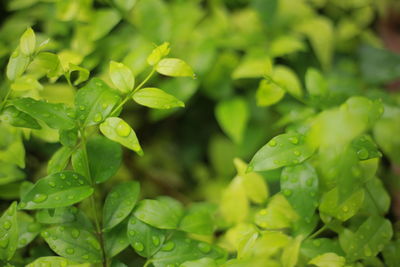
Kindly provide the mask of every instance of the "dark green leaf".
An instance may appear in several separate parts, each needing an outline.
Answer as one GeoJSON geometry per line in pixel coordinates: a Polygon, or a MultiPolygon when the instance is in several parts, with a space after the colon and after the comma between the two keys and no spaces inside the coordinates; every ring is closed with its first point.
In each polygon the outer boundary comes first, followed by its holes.
{"type": "Polygon", "coordinates": [[[85,230],[74,228],[76,227],[62,226],[57,226],[49,228],[41,233],[42,236],[49,245],[51,249],[59,255],[72,260],[79,262],[88,262],[92,263],[101,261],[101,252],[100,245],[95,236],[91,233],[85,230]]]}
{"type": "Polygon", "coordinates": [[[61,103],[55,104],[42,101],[35,100],[31,98],[21,98],[13,100],[13,104],[20,110],[30,115],[36,119],[44,122],[50,127],[56,129],[70,129],[75,127],[75,122],[71,117],[72,111],[68,107],[61,103]]]}
{"type": "Polygon", "coordinates": [[[18,225],[16,207],[17,209],[17,202],[13,202],[9,207],[3,214],[0,219],[0,259],[5,260],[10,260],[13,256],[17,248],[18,244],[19,232],[18,225]]]}
{"type": "Polygon", "coordinates": [[[134,250],[140,255],[148,258],[158,251],[163,244],[166,237],[166,233],[165,230],[158,229],[151,226],[145,223],[138,219],[133,215],[132,215],[129,220],[127,232],[129,241],[134,250]]]}
{"type": "Polygon", "coordinates": [[[264,171],[297,164],[302,162],[308,158],[314,153],[314,149],[308,144],[307,144],[304,136],[300,134],[294,133],[290,133],[286,134],[282,134],[277,136],[272,139],[263,147],[255,154],[249,165],[249,170],[260,171],[264,171]]]}
{"type": "Polygon", "coordinates": [[[89,81],[85,86],[78,91],[75,100],[75,106],[77,111],[77,115],[80,122],[83,126],[88,126],[95,125],[100,123],[109,116],[113,109],[118,103],[120,99],[119,95],[100,79],[94,78],[89,81]]]}
{"type": "Polygon", "coordinates": [[[214,226],[213,213],[215,212],[215,208],[213,206],[205,204],[193,204],[188,210],[182,219],[178,228],[186,232],[198,234],[203,235],[212,235],[214,230],[214,226]]]}
{"type": "Polygon", "coordinates": [[[19,110],[12,106],[9,106],[5,108],[0,116],[0,120],[13,126],[18,127],[28,128],[35,129],[41,129],[41,127],[38,123],[33,117],[26,113],[19,110]]]}
{"type": "Polygon", "coordinates": [[[204,242],[196,241],[185,236],[183,233],[177,232],[169,239],[153,257],[152,263],[153,263],[155,267],[165,267],[171,264],[175,264],[179,265],[187,261],[191,261],[207,257],[210,258],[223,261],[226,256],[222,249],[220,248],[204,242]]]}
{"type": "Polygon", "coordinates": [[[127,223],[125,222],[120,224],[114,228],[110,231],[104,234],[105,244],[105,251],[108,257],[111,258],[117,255],[118,254],[127,247],[129,246],[129,242],[127,232],[127,223]]]}
{"type": "Polygon", "coordinates": [[[32,209],[55,208],[68,206],[81,201],[91,195],[94,191],[85,178],[79,174],[71,171],[62,171],[64,172],[55,173],[41,179],[33,186],[33,188],[22,197],[22,202],[19,204],[21,209],[32,209]]]}
{"type": "Polygon", "coordinates": [[[76,129],[72,129],[68,130],[60,130],[59,133],[60,143],[65,146],[72,147],[74,147],[78,141],[78,130],[76,129]]]}
{"type": "Polygon", "coordinates": [[[112,189],[110,193],[108,194],[104,204],[103,217],[103,230],[108,230],[112,228],[121,222],[130,214],[134,207],[138,199],[140,191],[140,187],[139,183],[134,181],[129,182],[121,183],[112,189]]]}
{"type": "Polygon", "coordinates": [[[183,214],[183,208],[181,203],[171,198],[167,197],[160,197],[154,200],[148,199],[140,201],[134,213],[137,218],[146,223],[158,228],[163,229],[175,229],[177,228],[183,214]]]}
{"type": "Polygon", "coordinates": [[[47,170],[48,174],[52,174],[58,172],[63,171],[69,162],[72,152],[72,148],[63,146],[53,154],[48,163],[47,170]]]}

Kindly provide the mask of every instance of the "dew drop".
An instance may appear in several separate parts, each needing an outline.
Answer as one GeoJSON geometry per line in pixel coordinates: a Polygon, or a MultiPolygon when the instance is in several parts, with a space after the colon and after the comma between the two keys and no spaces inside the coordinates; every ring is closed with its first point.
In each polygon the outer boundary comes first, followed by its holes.
{"type": "Polygon", "coordinates": [[[27,204],[24,202],[20,202],[19,204],[19,208],[23,209],[24,208],[25,208],[27,204]]]}
{"type": "Polygon", "coordinates": [[[70,255],[74,254],[75,251],[74,248],[67,248],[66,251],[66,253],[70,255]]]}
{"type": "Polygon", "coordinates": [[[80,107],[79,105],[79,110],[84,111],[85,110],[85,106],[81,105],[80,107]]]}
{"type": "Polygon", "coordinates": [[[348,205],[347,207],[346,205],[342,207],[343,212],[345,212],[345,213],[349,211],[348,205]]]}
{"type": "Polygon", "coordinates": [[[33,199],[34,202],[36,203],[40,203],[45,201],[48,197],[46,194],[42,194],[38,193],[40,194],[36,194],[33,199]]]}
{"type": "Polygon", "coordinates": [[[144,250],[144,245],[140,242],[135,242],[133,246],[135,250],[140,252],[144,250]]]}
{"type": "Polygon", "coordinates": [[[170,251],[174,249],[175,245],[176,244],[172,241],[168,241],[162,248],[162,251],[170,251]]]}
{"type": "Polygon", "coordinates": [[[43,231],[45,232],[42,232],[42,236],[45,238],[49,237],[50,235],[51,234],[47,231],[43,231]]]}
{"type": "Polygon", "coordinates": [[[6,220],[3,224],[3,228],[7,230],[9,230],[10,229],[12,225],[10,221],[8,220],[6,220]]]}
{"type": "Polygon", "coordinates": [[[27,244],[27,240],[24,238],[23,238],[19,240],[19,244],[23,246],[27,244]]]}
{"type": "Polygon", "coordinates": [[[274,140],[272,140],[267,144],[271,147],[275,147],[277,144],[278,143],[274,140]]]}
{"type": "Polygon", "coordinates": [[[73,179],[76,179],[74,180],[78,179],[78,175],[77,174],[74,174],[72,175],[73,179]]]}
{"type": "Polygon", "coordinates": [[[54,188],[56,185],[57,184],[53,181],[50,181],[48,182],[49,186],[54,188]]]}
{"type": "Polygon", "coordinates": [[[73,195],[70,195],[66,198],[70,200],[74,199],[74,196],[73,195]]]}
{"type": "Polygon", "coordinates": [[[364,248],[364,252],[365,256],[369,257],[372,256],[372,252],[368,245],[367,244],[364,248]]]}
{"type": "Polygon", "coordinates": [[[4,249],[7,248],[9,241],[9,239],[7,238],[0,240],[0,247],[4,249]]]}
{"type": "Polygon", "coordinates": [[[209,253],[211,250],[211,246],[209,244],[202,242],[198,244],[198,247],[201,252],[205,253],[209,253]]]}
{"type": "Polygon", "coordinates": [[[357,150],[357,154],[359,159],[364,160],[368,159],[369,155],[369,153],[365,148],[361,148],[358,152],[357,150]]]}
{"type": "Polygon", "coordinates": [[[129,234],[130,236],[134,236],[136,233],[137,232],[133,230],[129,230],[129,234]]]}
{"type": "Polygon", "coordinates": [[[89,255],[85,254],[87,255],[83,255],[82,258],[86,260],[90,259],[89,258],[89,255]]]}
{"type": "Polygon", "coordinates": [[[124,217],[124,213],[120,212],[116,215],[118,219],[119,218],[120,218],[124,217]]]}
{"type": "Polygon", "coordinates": [[[56,200],[60,200],[60,197],[59,196],[55,196],[54,199],[56,200]]]}
{"type": "Polygon", "coordinates": [[[170,264],[166,265],[166,267],[176,267],[176,265],[174,264],[170,264]]]}
{"type": "Polygon", "coordinates": [[[136,219],[132,218],[130,220],[130,224],[135,224],[136,223],[136,219]]]}
{"type": "Polygon", "coordinates": [[[96,113],[94,117],[94,122],[101,122],[103,118],[101,113],[96,113]]]}
{"type": "Polygon", "coordinates": [[[71,236],[76,239],[79,237],[80,233],[81,232],[77,229],[72,229],[71,232],[71,236]]]}
{"type": "Polygon", "coordinates": [[[288,139],[291,143],[296,145],[297,144],[299,143],[299,139],[296,137],[289,137],[288,139]]]}
{"type": "Polygon", "coordinates": [[[66,178],[65,174],[62,173],[59,175],[62,180],[64,180],[66,178]]]}
{"type": "Polygon", "coordinates": [[[289,189],[285,189],[284,188],[283,193],[285,196],[290,196],[292,193],[293,192],[289,189]]]}
{"type": "Polygon", "coordinates": [[[152,236],[152,242],[154,246],[158,246],[160,244],[160,240],[159,237],[155,236],[152,236]]]}
{"type": "Polygon", "coordinates": [[[298,178],[296,177],[292,177],[291,180],[292,183],[297,183],[298,182],[298,178]]]}
{"type": "Polygon", "coordinates": [[[82,185],[84,184],[84,181],[82,180],[78,180],[78,183],[82,185]]]}
{"type": "Polygon", "coordinates": [[[294,150],[293,153],[295,156],[300,156],[301,154],[302,153],[298,150],[294,150]]]}
{"type": "Polygon", "coordinates": [[[128,124],[123,121],[120,121],[117,126],[116,129],[117,134],[122,137],[126,137],[130,135],[131,129],[128,124]]]}

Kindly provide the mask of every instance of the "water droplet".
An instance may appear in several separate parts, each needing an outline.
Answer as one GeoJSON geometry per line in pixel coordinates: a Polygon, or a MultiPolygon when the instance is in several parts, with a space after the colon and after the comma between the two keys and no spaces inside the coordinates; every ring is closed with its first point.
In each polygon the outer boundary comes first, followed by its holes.
{"type": "Polygon", "coordinates": [[[321,244],[319,240],[314,240],[313,243],[316,247],[319,247],[321,244]]]}
{"type": "Polygon", "coordinates": [[[49,197],[45,194],[42,194],[38,193],[40,194],[36,194],[33,199],[34,202],[39,203],[43,202],[49,197]]]}
{"type": "Polygon", "coordinates": [[[267,213],[267,209],[263,209],[259,211],[259,214],[262,215],[267,215],[268,211],[267,213]]]}
{"type": "Polygon", "coordinates": [[[94,122],[101,122],[103,118],[101,113],[96,113],[94,117],[94,122]]]}
{"type": "Polygon", "coordinates": [[[297,144],[299,143],[299,139],[296,137],[289,137],[288,139],[291,143],[296,145],[297,144]]]}
{"type": "Polygon", "coordinates": [[[160,240],[159,237],[155,236],[152,236],[152,242],[154,246],[158,246],[160,244],[160,240]]]}
{"type": "Polygon", "coordinates": [[[292,193],[293,192],[289,189],[285,189],[284,188],[283,193],[285,196],[290,196],[292,193]]]}
{"type": "Polygon", "coordinates": [[[294,155],[299,156],[301,155],[301,152],[298,150],[294,150],[293,153],[294,155]]]}
{"type": "Polygon", "coordinates": [[[278,143],[274,140],[272,140],[267,144],[271,147],[275,147],[277,144],[278,143]]]}
{"type": "Polygon", "coordinates": [[[351,171],[352,171],[352,174],[356,177],[360,177],[361,175],[361,169],[358,167],[353,167],[351,171]]]}
{"type": "Polygon", "coordinates": [[[82,185],[84,184],[84,181],[82,180],[78,180],[78,183],[82,185]]]}
{"type": "Polygon", "coordinates": [[[19,208],[23,209],[24,208],[25,208],[27,204],[24,202],[20,202],[19,204],[19,208]]]}
{"type": "Polygon", "coordinates": [[[70,186],[72,185],[71,181],[67,180],[66,183],[69,187],[70,186]]]}
{"type": "Polygon", "coordinates": [[[364,252],[365,256],[369,257],[372,256],[372,252],[368,245],[367,244],[364,248],[364,252]]]}
{"type": "Polygon", "coordinates": [[[64,180],[66,178],[65,174],[62,173],[59,175],[62,180],[64,180]]]}
{"type": "Polygon", "coordinates": [[[73,195],[70,195],[66,198],[70,200],[74,199],[74,196],[73,195]]]}
{"type": "Polygon", "coordinates": [[[59,229],[60,232],[64,232],[65,231],[65,227],[64,226],[60,226],[59,229]]]}
{"type": "Polygon", "coordinates": [[[73,174],[72,176],[74,180],[75,178],[75,180],[79,178],[80,177],[76,174],[73,174]]]}
{"type": "Polygon", "coordinates": [[[74,229],[71,230],[71,236],[76,239],[79,237],[80,233],[80,231],[79,230],[74,228],[74,229]]]}
{"type": "Polygon", "coordinates": [[[165,267],[176,267],[176,265],[174,264],[169,264],[165,267]]]}
{"type": "Polygon", "coordinates": [[[342,207],[343,212],[345,212],[345,213],[349,211],[348,205],[347,207],[346,205],[342,207]]]}
{"type": "Polygon", "coordinates": [[[276,165],[279,165],[283,163],[279,160],[275,160],[272,162],[276,165]]]}
{"type": "Polygon", "coordinates": [[[135,250],[140,252],[144,250],[144,245],[140,242],[135,242],[133,246],[135,250]]]}
{"type": "Polygon", "coordinates": [[[133,230],[129,230],[129,234],[130,236],[134,236],[136,233],[137,232],[133,230]]]}
{"type": "Polygon", "coordinates": [[[3,228],[7,230],[9,230],[10,229],[12,225],[10,221],[8,220],[6,220],[3,224],[3,228]]]}
{"type": "Polygon", "coordinates": [[[298,178],[296,177],[292,177],[291,180],[292,183],[297,183],[298,182],[298,178]]]}
{"type": "Polygon", "coordinates": [[[27,240],[24,238],[23,238],[19,240],[19,244],[23,246],[27,244],[27,240]]]}
{"type": "Polygon", "coordinates": [[[136,219],[135,218],[131,218],[130,220],[130,224],[135,224],[136,223],[136,219]]]}
{"type": "Polygon", "coordinates": [[[79,105],[79,110],[84,111],[85,110],[85,106],[81,105],[80,107],[79,105]]]}
{"type": "Polygon", "coordinates": [[[66,251],[66,253],[70,255],[74,254],[75,251],[74,248],[67,248],[66,251]]]}
{"type": "Polygon", "coordinates": [[[174,249],[175,245],[176,244],[172,241],[168,241],[162,248],[162,251],[170,251],[174,249]]]}
{"type": "Polygon", "coordinates": [[[57,184],[53,181],[50,181],[48,182],[49,186],[54,188],[56,185],[57,184]]]}
{"type": "Polygon", "coordinates": [[[359,159],[364,160],[368,159],[369,155],[369,153],[365,148],[361,148],[358,152],[357,150],[357,154],[359,159]]]}
{"type": "Polygon", "coordinates": [[[299,162],[299,160],[295,159],[291,162],[294,164],[298,164],[299,162]]]}
{"type": "Polygon", "coordinates": [[[119,212],[116,216],[118,217],[116,218],[120,218],[124,217],[124,213],[123,212],[119,212]]]}
{"type": "Polygon", "coordinates": [[[123,121],[120,121],[117,126],[116,129],[117,134],[122,137],[126,137],[130,135],[131,129],[129,125],[123,121]]]}
{"type": "Polygon", "coordinates": [[[198,244],[198,247],[201,252],[205,253],[209,253],[211,251],[211,247],[208,243],[202,242],[198,244]]]}
{"type": "Polygon", "coordinates": [[[5,249],[6,248],[7,248],[9,242],[9,238],[4,237],[6,238],[1,240],[0,241],[0,247],[5,249]]]}
{"type": "Polygon", "coordinates": [[[47,231],[43,231],[45,232],[42,232],[42,236],[45,238],[49,237],[50,235],[51,234],[47,231]]]}
{"type": "Polygon", "coordinates": [[[314,191],[310,193],[310,195],[311,197],[315,197],[316,196],[316,192],[314,191]]]}

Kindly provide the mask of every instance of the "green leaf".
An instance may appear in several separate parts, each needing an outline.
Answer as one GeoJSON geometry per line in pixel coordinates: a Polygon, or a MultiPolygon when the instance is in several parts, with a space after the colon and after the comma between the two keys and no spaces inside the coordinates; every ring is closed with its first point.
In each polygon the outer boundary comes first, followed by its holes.
{"type": "Polygon", "coordinates": [[[328,86],[327,82],[322,75],[317,69],[312,68],[308,68],[305,76],[305,80],[306,88],[309,94],[314,97],[322,97],[327,95],[328,93],[328,86]]]}
{"type": "Polygon", "coordinates": [[[74,64],[70,63],[69,62],[68,70],[65,74],[65,76],[68,82],[76,86],[85,81],[89,78],[90,73],[89,70],[74,64]],[[77,76],[77,77],[73,82],[71,79],[73,73],[78,73],[77,76]]]}
{"type": "Polygon", "coordinates": [[[346,221],[355,215],[361,207],[363,203],[364,199],[365,192],[363,189],[357,190],[347,196],[339,202],[339,192],[337,186],[331,190],[323,194],[319,208],[319,210],[342,221],[346,221]]]}
{"type": "Polygon", "coordinates": [[[180,59],[174,58],[164,58],[159,61],[155,68],[158,73],[168,76],[177,77],[195,77],[195,75],[192,69],[187,63],[180,59]]]}
{"type": "Polygon", "coordinates": [[[110,193],[108,194],[104,204],[103,213],[103,229],[107,230],[112,228],[121,222],[130,214],[134,207],[138,199],[140,191],[140,187],[139,183],[134,181],[129,182],[121,183],[112,189],[110,193]]]}
{"type": "Polygon", "coordinates": [[[240,176],[236,176],[229,185],[222,193],[220,204],[220,211],[222,216],[226,222],[231,224],[236,223],[243,222],[247,218],[249,211],[249,203],[246,192],[245,188],[242,183],[242,179],[240,176]]]}
{"type": "Polygon", "coordinates": [[[148,199],[140,201],[137,207],[134,212],[135,216],[142,221],[152,226],[162,229],[176,229],[178,226],[183,214],[183,208],[181,203],[171,198],[167,197],[160,197],[154,200],[148,199]]]}
{"type": "Polygon", "coordinates": [[[77,173],[70,171],[62,171],[64,172],[55,173],[41,179],[34,185],[32,189],[23,196],[19,205],[21,209],[26,209],[30,210],[32,209],[55,208],[68,206],[81,201],[91,195],[94,191],[85,178],[77,173]]]}
{"type": "Polygon", "coordinates": [[[262,209],[258,211],[255,215],[254,220],[255,224],[263,228],[270,229],[277,229],[288,228],[292,226],[294,222],[296,222],[299,218],[299,217],[285,197],[280,194],[276,194],[270,200],[266,209],[262,209]]]}
{"type": "Polygon", "coordinates": [[[306,257],[310,259],[317,257],[319,255],[326,253],[334,253],[343,256],[344,254],[337,239],[323,238],[317,238],[315,239],[307,239],[302,243],[301,250],[301,254],[306,257]]]}
{"type": "Polygon", "coordinates": [[[73,147],[77,144],[78,140],[78,131],[75,127],[74,129],[66,130],[61,130],[59,131],[59,135],[60,143],[64,146],[71,147],[73,147]]]}
{"type": "Polygon", "coordinates": [[[231,139],[237,143],[241,142],[246,129],[247,123],[250,115],[246,101],[240,97],[236,97],[231,99],[225,100],[218,103],[215,109],[215,115],[218,122],[222,129],[231,139]]]}
{"type": "Polygon", "coordinates": [[[169,239],[153,257],[152,262],[155,267],[165,267],[171,264],[175,264],[179,265],[185,262],[199,259],[207,257],[218,260],[223,261],[225,260],[226,256],[223,250],[218,247],[212,245],[204,242],[196,241],[192,239],[187,238],[184,234],[178,232],[169,239]]]}
{"type": "Polygon", "coordinates": [[[41,127],[38,123],[33,117],[28,114],[17,109],[13,106],[7,106],[3,111],[0,116],[0,120],[13,126],[18,127],[28,128],[35,129],[41,129],[41,127]]]}
{"type": "Polygon", "coordinates": [[[315,210],[318,205],[318,177],[316,171],[312,165],[307,163],[304,163],[299,165],[287,167],[284,168],[281,175],[281,192],[285,195],[287,199],[294,209],[300,216],[306,220],[310,220],[313,215],[315,210]]]}
{"type": "Polygon", "coordinates": [[[18,248],[21,248],[26,246],[35,239],[36,236],[40,233],[41,229],[41,225],[38,223],[34,221],[34,219],[27,214],[22,212],[18,212],[17,216],[18,222],[19,235],[18,242],[18,248]]]}
{"type": "Polygon", "coordinates": [[[400,251],[400,239],[393,241],[386,245],[384,250],[382,252],[385,264],[389,267],[396,267],[400,261],[400,254],[397,252],[400,251]]]}
{"type": "Polygon", "coordinates": [[[363,206],[362,210],[368,214],[372,214],[383,215],[387,213],[390,207],[390,196],[386,190],[380,178],[374,178],[369,180],[365,183],[365,187],[366,192],[363,206]]]}
{"type": "Polygon", "coordinates": [[[88,262],[92,263],[99,262],[102,260],[101,253],[100,245],[95,236],[91,233],[87,231],[82,229],[78,229],[74,227],[66,226],[57,226],[49,228],[41,233],[42,236],[49,245],[51,249],[59,255],[71,260],[79,262],[88,262]]]}
{"type": "Polygon", "coordinates": [[[132,90],[135,84],[135,79],[131,70],[131,69],[126,66],[122,63],[119,62],[111,61],[109,67],[109,75],[113,84],[115,85],[117,89],[123,93],[127,93],[132,90]]]}
{"type": "Polygon", "coordinates": [[[16,78],[11,85],[11,89],[14,91],[30,91],[28,90],[36,91],[41,90],[44,88],[43,87],[34,76],[30,75],[23,75],[23,76],[16,78]]]}
{"type": "Polygon", "coordinates": [[[373,158],[377,158],[382,157],[382,153],[378,150],[377,146],[370,136],[366,135],[363,135],[353,140],[352,144],[352,147],[356,152],[359,160],[367,160],[373,158]]]}
{"type": "Polygon", "coordinates": [[[28,114],[36,119],[44,122],[50,127],[54,129],[70,129],[75,127],[75,123],[71,116],[73,116],[72,110],[65,105],[60,103],[55,104],[42,101],[35,100],[31,98],[20,98],[12,101],[16,108],[28,114]]]}
{"type": "Polygon", "coordinates": [[[112,258],[118,254],[127,247],[129,246],[129,242],[127,234],[127,224],[128,223],[124,222],[115,227],[110,231],[109,231],[104,234],[105,250],[106,253],[108,258],[112,258]]]}
{"type": "Polygon", "coordinates": [[[279,65],[274,68],[274,69],[270,77],[268,76],[267,75],[267,79],[269,79],[276,85],[280,87],[287,92],[297,98],[301,98],[303,95],[303,93],[301,85],[296,73],[287,67],[285,66],[279,65]]]}
{"type": "Polygon", "coordinates": [[[96,137],[89,139],[86,145],[87,152],[88,162],[90,174],[86,173],[85,161],[83,149],[76,150],[72,157],[72,163],[74,170],[86,177],[91,177],[92,181],[97,184],[102,183],[106,181],[114,175],[115,175],[120,167],[122,159],[122,151],[120,146],[116,143],[105,138],[101,136],[96,136],[96,137]]]}
{"type": "Polygon", "coordinates": [[[0,227],[0,260],[10,260],[13,256],[17,248],[18,244],[19,232],[18,225],[16,207],[17,209],[17,202],[13,202],[9,207],[3,214],[0,219],[0,225],[3,227],[0,227]]]}
{"type": "Polygon", "coordinates": [[[143,88],[135,93],[133,96],[133,100],[139,104],[145,106],[152,108],[159,109],[168,109],[178,107],[183,107],[186,105],[174,96],[163,91],[163,90],[156,88],[143,88]]]}
{"type": "Polygon", "coordinates": [[[5,162],[0,161],[0,185],[4,185],[7,184],[21,180],[25,178],[25,173],[17,167],[17,165],[5,162]]]}
{"type": "Polygon", "coordinates": [[[348,258],[352,261],[373,257],[383,250],[384,246],[389,242],[393,234],[392,226],[390,222],[382,217],[374,215],[370,217],[366,220],[362,224],[349,240],[342,240],[348,243],[348,246],[344,248],[348,258]]]}
{"type": "Polygon", "coordinates": [[[52,256],[48,256],[46,257],[40,257],[26,266],[27,267],[34,267],[53,266],[60,266],[60,267],[64,266],[68,266],[68,260],[62,257],[52,256]]]}
{"type": "Polygon", "coordinates": [[[69,162],[69,160],[72,154],[72,148],[63,146],[53,154],[48,163],[47,170],[47,174],[51,174],[62,171],[65,169],[69,162]]]}
{"type": "Polygon", "coordinates": [[[197,260],[191,261],[187,261],[178,266],[180,267],[216,267],[218,266],[215,260],[211,258],[205,257],[207,258],[202,258],[197,260]]]}
{"type": "Polygon", "coordinates": [[[324,253],[314,258],[308,262],[308,264],[312,264],[319,267],[341,267],[345,266],[345,262],[346,262],[345,258],[338,255],[334,253],[324,253]]]}
{"type": "Polygon", "coordinates": [[[306,35],[310,41],[313,49],[317,57],[321,64],[325,68],[329,68],[331,64],[333,52],[334,36],[334,28],[331,21],[328,18],[320,16],[315,16],[314,18],[305,20],[305,22],[298,25],[298,30],[306,35]]]}
{"type": "Polygon", "coordinates": [[[25,55],[26,54],[21,53],[19,49],[16,49],[11,55],[7,65],[6,74],[8,79],[12,81],[19,77],[24,73],[30,62],[30,60],[29,56],[25,55]]]}
{"type": "Polygon", "coordinates": [[[151,226],[145,223],[138,219],[132,214],[129,221],[127,231],[129,241],[134,250],[141,256],[144,257],[149,258],[157,252],[163,244],[165,240],[166,236],[165,230],[158,229],[151,226]]]}
{"type": "Polygon", "coordinates": [[[72,222],[76,220],[77,215],[78,211],[76,207],[72,206],[70,207],[66,207],[56,208],[51,210],[47,209],[43,209],[39,210],[35,213],[35,217],[38,222],[44,224],[64,224],[72,222]]]}
{"type": "Polygon", "coordinates": [[[19,46],[22,53],[29,56],[30,55],[31,55],[35,52],[36,44],[36,37],[34,31],[29,27],[23,34],[20,39],[19,46]]]}
{"type": "Polygon", "coordinates": [[[272,69],[272,63],[271,58],[263,56],[253,57],[255,56],[246,56],[242,61],[235,69],[232,74],[232,78],[234,79],[251,78],[260,78],[264,76],[265,75],[270,73],[272,69]]]}
{"type": "Polygon", "coordinates": [[[298,236],[287,245],[284,249],[281,256],[282,267],[295,267],[298,261],[300,246],[302,242],[303,237],[301,235],[299,236],[298,236]]]}
{"type": "Polygon", "coordinates": [[[263,171],[270,170],[282,167],[287,166],[298,164],[304,161],[313,155],[315,149],[305,142],[305,136],[297,133],[288,133],[279,135],[273,138],[255,154],[251,161],[249,165],[249,171],[253,170],[256,171],[263,171]]]}
{"type": "Polygon", "coordinates": [[[94,78],[89,81],[86,85],[77,92],[75,99],[76,114],[82,126],[90,126],[98,124],[108,117],[120,100],[119,95],[109,87],[100,79],[94,78]]]}
{"type": "Polygon", "coordinates": [[[123,120],[117,117],[111,117],[106,119],[100,126],[100,131],[109,139],[113,141],[117,142],[126,147],[136,152],[141,156],[143,155],[143,152],[136,135],[133,129],[123,120]]]}
{"type": "Polygon", "coordinates": [[[152,66],[158,64],[161,59],[169,54],[170,50],[170,45],[168,42],[164,42],[164,43],[158,46],[154,49],[153,49],[151,53],[147,58],[147,63],[152,66]]]}
{"type": "Polygon", "coordinates": [[[274,83],[270,82],[267,80],[263,79],[260,83],[256,93],[257,105],[260,106],[269,106],[277,103],[283,98],[285,94],[285,90],[284,90],[279,86],[274,83]]]}
{"type": "Polygon", "coordinates": [[[215,212],[215,208],[210,205],[200,203],[198,204],[193,204],[187,211],[180,222],[179,229],[187,232],[202,235],[212,235],[214,230],[214,224],[213,213],[215,212]]]}

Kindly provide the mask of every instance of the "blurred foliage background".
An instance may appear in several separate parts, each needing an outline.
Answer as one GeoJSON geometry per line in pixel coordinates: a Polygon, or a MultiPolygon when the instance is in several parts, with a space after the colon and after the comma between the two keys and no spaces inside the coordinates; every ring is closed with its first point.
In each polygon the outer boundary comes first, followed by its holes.
{"type": "MultiPolygon", "coordinates": [[[[152,79],[150,83],[174,95],[186,103],[186,108],[164,111],[147,109],[130,104],[121,116],[133,126],[142,144],[145,154],[142,158],[125,151],[123,164],[115,178],[102,185],[105,192],[115,183],[122,180],[139,179],[145,197],[167,194],[186,203],[196,200],[217,201],[221,191],[235,174],[233,160],[236,156],[246,161],[273,136],[283,131],[287,126],[327,107],[340,105],[351,95],[367,95],[373,98],[380,98],[393,107],[388,115],[389,122],[377,142],[384,151],[385,181],[399,203],[400,182],[398,178],[400,159],[400,141],[392,136],[400,136],[399,80],[400,74],[400,22],[400,2],[392,0],[146,0],[3,0],[0,4],[1,9],[0,46],[0,66],[4,71],[9,56],[18,43],[20,35],[31,25],[40,40],[50,39],[47,49],[56,53],[62,60],[89,69],[91,76],[98,76],[109,83],[108,66],[110,60],[120,61],[129,66],[138,78],[147,75],[146,58],[155,46],[165,41],[171,42],[172,55],[183,59],[192,66],[196,74],[196,79],[187,78],[167,80],[160,77],[152,79]],[[326,78],[330,95],[328,102],[315,99],[313,107],[305,106],[299,101],[304,90],[304,75],[309,67],[319,69],[326,78]],[[259,83],[266,73],[273,73],[274,77],[295,90],[271,103],[259,83]]],[[[44,164],[58,148],[57,130],[45,129],[33,131],[30,139],[0,130],[0,173],[0,198],[6,200],[18,198],[20,187],[26,179],[32,181],[46,174],[44,164]],[[18,151],[24,150],[25,166],[18,151]]],[[[24,96],[41,97],[51,102],[61,100],[70,105],[75,92],[62,77],[55,83],[37,68],[32,67],[30,77],[36,86],[33,90],[19,92],[24,96]]],[[[279,171],[264,173],[274,192],[278,189],[279,171]]],[[[70,71],[73,79],[79,78],[79,71],[70,71]]],[[[7,85],[4,77],[0,82],[1,88],[7,85]]],[[[399,209],[392,216],[400,216],[399,209]]]]}

